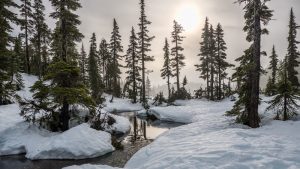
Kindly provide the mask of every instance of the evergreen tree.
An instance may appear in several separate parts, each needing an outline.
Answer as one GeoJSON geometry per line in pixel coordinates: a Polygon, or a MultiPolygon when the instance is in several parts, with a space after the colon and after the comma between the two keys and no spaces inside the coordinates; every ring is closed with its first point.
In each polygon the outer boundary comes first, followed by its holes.
{"type": "Polygon", "coordinates": [[[187,84],[188,84],[187,77],[185,76],[182,83],[183,87],[184,89],[187,84]]]}
{"type": "Polygon", "coordinates": [[[54,6],[55,10],[50,16],[57,20],[56,29],[53,35],[54,39],[53,40],[55,44],[52,43],[54,57],[52,62],[49,66],[47,74],[44,76],[43,81],[37,81],[32,88],[32,92],[34,92],[33,99],[35,100],[28,102],[21,102],[22,110],[22,115],[28,120],[34,122],[39,121],[40,123],[46,121],[52,131],[56,131],[60,130],[65,131],[69,129],[69,121],[72,116],[69,110],[73,108],[69,105],[79,104],[89,109],[92,114],[94,111],[95,103],[89,95],[88,91],[82,83],[80,79],[80,70],[77,66],[77,64],[74,59],[74,55],[77,51],[75,50],[76,42],[79,42],[84,36],[79,32],[78,27],[80,23],[79,17],[74,12],[81,7],[80,3],[76,0],[70,0],[66,1],[62,0],[51,0],[52,5],[54,6]],[[36,114],[40,112],[46,112],[50,113],[36,118],[36,114]],[[45,81],[50,81],[50,84],[45,83],[45,81]]]}
{"type": "Polygon", "coordinates": [[[226,50],[227,50],[226,43],[224,39],[224,32],[220,23],[217,26],[215,33],[216,43],[216,64],[217,78],[218,76],[217,82],[218,86],[217,87],[217,96],[218,100],[222,99],[222,82],[226,77],[227,75],[226,71],[229,67],[233,67],[234,65],[231,64],[226,61],[226,55],[227,57],[226,50]]]}
{"type": "Polygon", "coordinates": [[[93,33],[90,42],[90,50],[88,60],[88,65],[89,85],[91,89],[91,93],[94,100],[98,103],[100,103],[101,94],[101,80],[99,72],[99,70],[97,62],[97,50],[96,37],[95,33],[93,33]]]}
{"type": "Polygon", "coordinates": [[[15,88],[9,83],[10,79],[9,69],[10,67],[10,58],[13,54],[8,48],[13,39],[10,34],[13,29],[11,25],[13,23],[18,23],[17,15],[16,14],[12,12],[10,8],[17,8],[18,6],[14,1],[10,0],[4,0],[6,1],[1,1],[0,6],[0,59],[0,105],[7,104],[11,102],[13,97],[15,93],[15,88]]]}
{"type": "Polygon", "coordinates": [[[209,43],[210,35],[208,18],[206,18],[205,23],[205,25],[202,31],[203,31],[201,38],[202,38],[202,42],[200,42],[200,54],[197,55],[200,56],[200,60],[201,64],[195,64],[196,70],[200,72],[200,78],[206,80],[206,86],[207,98],[209,98],[210,94],[209,85],[210,87],[209,83],[210,75],[209,77],[210,70],[209,65],[210,47],[210,41],[209,43]]]}
{"type": "Polygon", "coordinates": [[[17,89],[20,89],[24,87],[24,85],[22,77],[20,73],[22,70],[22,61],[23,57],[22,57],[24,53],[22,47],[22,42],[20,34],[19,36],[15,38],[13,54],[10,60],[10,68],[11,82],[15,84],[17,89]]]}
{"type": "Polygon", "coordinates": [[[109,77],[107,76],[108,62],[109,64],[110,55],[108,47],[108,45],[105,39],[102,39],[100,44],[99,47],[99,62],[100,60],[99,65],[100,63],[99,68],[102,68],[102,70],[103,84],[105,87],[106,88],[108,87],[108,83],[109,77]]]}
{"type": "Polygon", "coordinates": [[[209,60],[210,81],[210,99],[213,100],[214,100],[215,97],[214,92],[214,88],[215,76],[213,76],[217,73],[216,68],[217,60],[216,55],[216,43],[215,39],[213,26],[211,24],[209,32],[209,57],[208,62],[209,60]]]}
{"type": "Polygon", "coordinates": [[[81,50],[79,63],[80,71],[80,75],[82,80],[85,85],[88,85],[88,81],[87,83],[88,80],[87,73],[88,67],[87,69],[88,65],[87,56],[85,49],[84,48],[83,42],[82,45],[81,50]]]}
{"type": "Polygon", "coordinates": [[[44,15],[45,9],[42,0],[34,0],[33,9],[34,10],[32,19],[32,24],[35,28],[35,31],[33,31],[33,36],[31,40],[34,46],[35,50],[34,57],[33,59],[36,64],[32,65],[33,67],[33,72],[40,77],[43,75],[43,70],[46,68],[42,68],[48,63],[46,63],[48,59],[47,58],[43,58],[43,46],[48,45],[48,44],[50,37],[50,32],[48,27],[46,23],[45,22],[45,13],[44,15]]]}
{"type": "Polygon", "coordinates": [[[33,22],[32,18],[33,16],[32,9],[32,5],[31,0],[21,0],[20,12],[22,17],[23,17],[21,21],[21,30],[24,30],[25,46],[25,55],[24,61],[25,59],[25,72],[27,73],[31,73],[30,59],[31,59],[29,51],[29,43],[30,35],[32,34],[33,30],[33,22]]]}
{"type": "Polygon", "coordinates": [[[126,79],[129,85],[130,84],[132,86],[130,94],[130,98],[131,98],[133,103],[136,103],[137,101],[138,89],[138,84],[141,83],[141,78],[140,74],[141,68],[139,65],[140,57],[137,50],[138,48],[138,40],[134,30],[134,28],[132,28],[127,52],[126,56],[126,60],[125,60],[127,64],[126,67],[128,70],[125,72],[128,74],[126,79]]]}
{"type": "Polygon", "coordinates": [[[236,101],[234,106],[232,110],[227,112],[228,115],[237,115],[237,122],[247,124],[249,124],[248,120],[248,116],[249,107],[251,92],[251,64],[250,64],[253,58],[253,54],[252,53],[253,51],[251,47],[243,52],[245,54],[234,61],[239,62],[239,66],[236,67],[235,70],[234,74],[232,76],[233,80],[238,82],[238,87],[237,92],[239,96],[237,101],[236,101]]]}
{"type": "Polygon", "coordinates": [[[111,58],[111,62],[109,66],[111,70],[110,71],[110,75],[109,75],[112,79],[112,94],[116,97],[120,97],[121,95],[121,90],[119,82],[120,74],[121,74],[120,67],[123,66],[119,64],[119,62],[122,58],[122,56],[118,53],[123,52],[123,47],[121,44],[121,36],[119,33],[119,27],[115,19],[114,18],[113,25],[113,30],[111,34],[110,47],[111,58]]]}
{"type": "Polygon", "coordinates": [[[281,119],[285,121],[288,120],[297,115],[297,111],[300,107],[297,103],[297,101],[300,101],[300,97],[297,91],[292,85],[292,84],[288,79],[286,58],[281,67],[280,74],[280,78],[277,84],[277,89],[278,95],[275,96],[273,100],[269,101],[270,105],[267,109],[268,110],[274,110],[276,111],[276,115],[275,119],[279,120],[281,119]]]}
{"type": "Polygon", "coordinates": [[[164,64],[162,69],[161,70],[161,76],[163,79],[167,79],[168,93],[168,99],[170,99],[171,94],[170,81],[171,77],[173,77],[171,66],[170,52],[169,45],[167,38],[165,40],[165,45],[163,49],[164,53],[164,64]]]}
{"type": "Polygon", "coordinates": [[[247,102],[246,107],[247,123],[250,127],[255,128],[259,127],[259,123],[260,121],[258,113],[259,97],[259,87],[261,68],[260,59],[261,53],[261,38],[262,34],[267,34],[269,30],[262,28],[262,24],[266,26],[271,19],[272,15],[272,11],[268,7],[266,3],[270,0],[237,0],[241,4],[245,4],[244,9],[245,13],[244,17],[246,21],[245,20],[245,24],[244,31],[248,33],[246,38],[248,42],[252,43],[251,50],[252,57],[250,60],[250,83],[249,88],[250,96],[249,105],[247,102]]]}
{"type": "Polygon", "coordinates": [[[151,47],[150,41],[151,42],[154,38],[154,36],[151,36],[147,33],[149,33],[148,27],[151,23],[147,18],[146,14],[145,13],[145,2],[144,0],[140,0],[140,14],[139,23],[138,25],[140,29],[140,32],[138,33],[139,41],[139,53],[141,57],[142,71],[142,92],[141,99],[144,106],[145,107],[147,107],[146,92],[145,84],[146,80],[145,76],[146,70],[145,62],[155,61],[153,56],[149,56],[147,53],[151,51],[150,47],[151,47]]]}
{"type": "Polygon", "coordinates": [[[266,88],[266,92],[265,90],[266,95],[270,96],[274,96],[276,93],[276,79],[277,73],[278,57],[275,50],[275,46],[273,46],[272,51],[272,53],[270,57],[270,66],[267,68],[271,70],[271,76],[268,80],[268,81],[266,88]]]}
{"type": "Polygon", "coordinates": [[[148,99],[150,97],[151,87],[151,83],[149,78],[147,75],[146,82],[146,95],[148,99]]]}
{"type": "Polygon", "coordinates": [[[172,35],[172,43],[174,43],[174,47],[171,50],[171,55],[175,57],[171,59],[171,67],[172,67],[174,72],[173,75],[176,76],[176,80],[177,90],[178,92],[180,89],[180,71],[185,65],[184,61],[185,57],[181,52],[185,49],[182,47],[182,43],[184,36],[181,35],[184,30],[183,31],[183,27],[174,20],[173,30],[172,35]]]}
{"type": "Polygon", "coordinates": [[[288,79],[292,84],[293,87],[295,87],[299,88],[300,86],[299,81],[297,77],[298,72],[297,72],[296,68],[299,67],[299,63],[300,53],[299,53],[297,45],[299,44],[299,41],[296,40],[297,34],[297,30],[299,27],[295,21],[295,16],[292,7],[290,14],[289,28],[288,45],[287,63],[287,67],[288,79]]]}

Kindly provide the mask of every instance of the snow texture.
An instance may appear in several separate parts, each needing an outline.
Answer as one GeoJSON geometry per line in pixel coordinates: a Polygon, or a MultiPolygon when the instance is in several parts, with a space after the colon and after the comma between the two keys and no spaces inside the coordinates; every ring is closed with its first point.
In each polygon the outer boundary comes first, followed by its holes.
{"type": "MultiPolygon", "coordinates": [[[[39,128],[24,121],[24,120],[19,114],[20,110],[19,105],[16,103],[10,105],[0,106],[0,155],[9,155],[25,153],[27,158],[34,159],[78,159],[98,157],[114,150],[113,146],[111,144],[111,138],[110,134],[102,131],[97,131],[90,128],[88,124],[82,124],[62,133],[53,133],[39,128]]],[[[31,76],[24,74],[22,74],[25,86],[23,90],[18,91],[18,95],[23,98],[30,99],[32,98],[32,94],[30,91],[30,87],[39,79],[35,76],[31,76]]],[[[127,118],[111,115],[116,119],[116,123],[112,125],[113,130],[125,133],[130,129],[130,123],[127,118]]]]}
{"type": "MultiPolygon", "coordinates": [[[[271,120],[274,116],[273,112],[265,112],[267,105],[264,101],[271,99],[264,97],[259,109],[262,117],[262,127],[254,130],[242,125],[235,124],[233,118],[224,116],[225,111],[229,110],[233,107],[233,102],[226,100],[219,102],[210,102],[203,100],[177,101],[176,106],[172,106],[163,108],[151,108],[151,113],[163,120],[190,123],[186,125],[169,130],[157,138],[154,142],[138,151],[126,164],[124,168],[131,169],[198,169],[200,168],[211,169],[300,169],[300,135],[297,134],[300,128],[300,121],[289,121],[285,122],[271,120]]],[[[103,166],[85,166],[85,169],[103,169],[103,166]]],[[[78,165],[76,169],[80,169],[78,165]]],[[[72,167],[67,169],[73,169],[72,167]]]]}
{"type": "Polygon", "coordinates": [[[126,99],[116,98],[113,99],[113,102],[110,102],[112,96],[110,95],[106,95],[105,93],[104,98],[105,96],[106,100],[104,104],[105,105],[104,110],[108,111],[109,112],[115,112],[119,113],[126,112],[131,112],[138,111],[143,109],[143,107],[140,103],[134,104],[132,103],[130,99],[126,99]]]}
{"type": "Polygon", "coordinates": [[[109,152],[114,151],[114,147],[111,144],[111,138],[110,134],[102,131],[97,131],[93,129],[92,130],[88,124],[82,124],[62,133],[52,133],[48,131],[37,128],[37,127],[24,122],[25,123],[20,123],[14,127],[8,129],[1,133],[0,140],[0,155],[11,155],[15,154],[26,153],[26,157],[33,160],[38,159],[80,159],[97,157],[105,154],[109,152]]]}

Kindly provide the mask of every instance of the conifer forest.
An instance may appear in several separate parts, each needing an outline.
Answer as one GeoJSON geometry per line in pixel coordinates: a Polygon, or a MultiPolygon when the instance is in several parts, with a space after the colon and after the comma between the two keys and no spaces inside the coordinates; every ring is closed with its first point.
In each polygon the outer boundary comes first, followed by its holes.
{"type": "Polygon", "coordinates": [[[300,44],[300,0],[290,0],[151,0],[1,0],[0,5],[0,169],[253,169],[300,169],[300,44]]]}

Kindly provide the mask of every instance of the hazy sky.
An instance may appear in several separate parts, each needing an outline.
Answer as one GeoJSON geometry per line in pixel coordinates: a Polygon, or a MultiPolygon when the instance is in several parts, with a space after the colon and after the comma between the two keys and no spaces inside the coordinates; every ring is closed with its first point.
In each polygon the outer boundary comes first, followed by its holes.
{"type": "MultiPolygon", "coordinates": [[[[199,72],[195,72],[194,64],[198,63],[199,44],[203,26],[204,26],[205,16],[209,17],[210,22],[214,27],[219,22],[221,23],[225,32],[225,38],[228,48],[227,52],[229,61],[233,64],[235,58],[239,57],[248,46],[245,38],[245,34],[242,30],[244,24],[242,7],[234,3],[235,0],[146,0],[146,13],[149,20],[153,22],[149,28],[150,34],[156,36],[152,43],[152,54],[156,60],[146,66],[153,71],[149,76],[153,84],[163,84],[166,82],[160,78],[160,70],[163,64],[163,53],[162,48],[166,37],[170,39],[173,21],[175,19],[182,23],[186,30],[184,33],[185,38],[183,43],[184,51],[186,58],[186,66],[182,69],[181,77],[187,75],[188,81],[193,82],[198,82],[202,81],[198,77],[199,72]]],[[[81,21],[80,30],[85,36],[84,43],[87,50],[89,39],[92,33],[96,32],[98,44],[102,38],[109,40],[112,29],[112,24],[113,18],[116,18],[120,28],[120,32],[122,36],[122,43],[126,52],[129,39],[129,35],[132,25],[138,31],[137,25],[139,14],[139,0],[81,0],[82,8],[77,12],[80,16],[81,21]]],[[[274,10],[274,16],[268,27],[270,34],[263,38],[263,48],[269,54],[273,44],[275,44],[278,53],[281,58],[286,54],[287,43],[288,23],[290,8],[293,7],[296,16],[296,20],[300,25],[300,0],[273,0],[269,3],[269,7],[274,10]]],[[[46,0],[45,3],[47,9],[47,13],[52,10],[50,3],[46,0]]],[[[264,57],[262,60],[263,66],[266,67],[268,63],[268,58],[264,57]]],[[[54,21],[48,18],[48,23],[53,26],[54,21]]],[[[297,38],[300,39],[300,34],[297,38]]]]}

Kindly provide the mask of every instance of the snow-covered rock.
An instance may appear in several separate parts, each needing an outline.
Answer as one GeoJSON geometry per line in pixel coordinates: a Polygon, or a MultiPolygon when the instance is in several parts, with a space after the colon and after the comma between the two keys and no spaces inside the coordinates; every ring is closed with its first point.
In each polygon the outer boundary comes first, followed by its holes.
{"type": "Polygon", "coordinates": [[[37,127],[24,122],[25,123],[20,123],[16,126],[8,129],[1,133],[0,138],[0,155],[10,155],[15,154],[26,153],[26,157],[30,159],[80,159],[97,157],[105,154],[109,152],[114,151],[114,147],[111,144],[111,138],[110,134],[102,131],[97,131],[93,129],[92,130],[88,124],[82,124],[62,133],[54,133],[44,130],[37,128],[37,127]]]}

